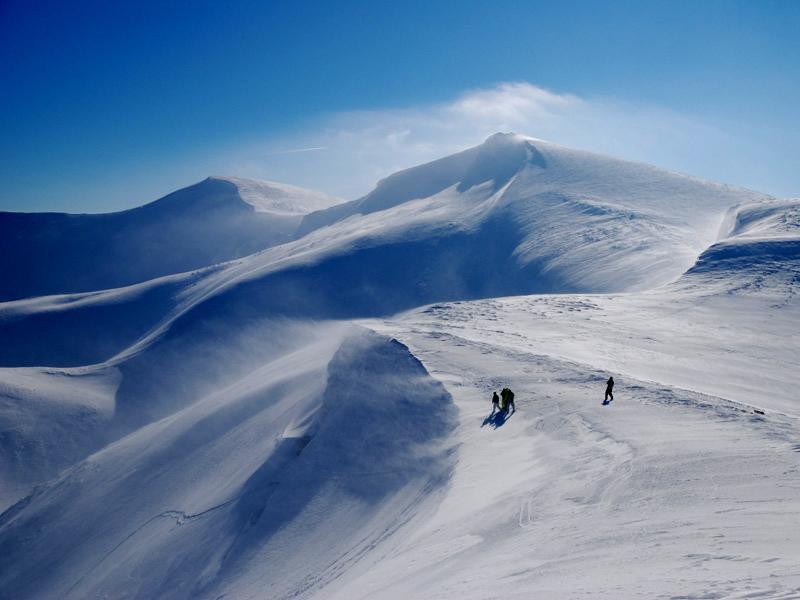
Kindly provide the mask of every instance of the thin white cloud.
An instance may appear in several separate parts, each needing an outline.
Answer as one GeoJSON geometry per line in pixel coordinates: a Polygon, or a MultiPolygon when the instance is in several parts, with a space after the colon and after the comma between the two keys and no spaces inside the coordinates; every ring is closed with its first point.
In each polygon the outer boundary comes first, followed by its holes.
{"type": "Polygon", "coordinates": [[[309,152],[326,150],[327,148],[323,146],[313,147],[292,149],[275,151],[270,154],[272,155],[293,154],[309,152]]]}
{"type": "Polygon", "coordinates": [[[696,118],[663,108],[639,105],[610,98],[588,98],[550,91],[526,82],[506,82],[490,88],[468,91],[448,102],[400,109],[353,111],[330,115],[303,131],[277,139],[252,144],[233,153],[228,162],[230,174],[276,180],[319,189],[348,198],[368,192],[378,180],[398,170],[441,157],[479,143],[496,131],[512,131],[569,146],[646,162],[703,177],[740,184],[753,184],[747,178],[747,167],[755,163],[758,149],[696,118]]]}

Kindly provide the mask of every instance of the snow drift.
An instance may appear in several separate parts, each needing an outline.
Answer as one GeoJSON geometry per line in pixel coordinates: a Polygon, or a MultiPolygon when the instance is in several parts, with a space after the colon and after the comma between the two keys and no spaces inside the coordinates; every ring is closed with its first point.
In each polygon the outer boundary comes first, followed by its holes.
{"type": "Polygon", "coordinates": [[[788,296],[794,293],[794,288],[800,281],[800,202],[795,200],[743,205],[732,210],[730,218],[732,222],[729,235],[703,252],[693,266],[677,284],[691,287],[705,294],[725,292],[730,294],[737,293],[758,293],[764,295],[788,296]]]}

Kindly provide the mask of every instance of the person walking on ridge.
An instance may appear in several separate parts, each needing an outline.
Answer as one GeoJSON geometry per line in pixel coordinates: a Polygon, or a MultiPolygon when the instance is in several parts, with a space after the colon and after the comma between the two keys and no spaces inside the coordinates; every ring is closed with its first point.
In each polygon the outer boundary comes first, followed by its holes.
{"type": "Polygon", "coordinates": [[[499,412],[499,404],[500,400],[498,395],[496,391],[493,392],[492,401],[492,414],[496,413],[494,412],[499,412]]]}
{"type": "Polygon", "coordinates": [[[605,394],[604,403],[609,403],[609,397],[612,402],[614,398],[613,395],[613,391],[614,381],[613,376],[608,379],[605,394]]]}

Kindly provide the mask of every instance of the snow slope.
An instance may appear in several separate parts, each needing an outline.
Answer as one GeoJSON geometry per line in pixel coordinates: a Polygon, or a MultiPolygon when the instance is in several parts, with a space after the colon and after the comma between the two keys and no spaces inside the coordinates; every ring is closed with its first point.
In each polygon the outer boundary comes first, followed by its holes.
{"type": "Polygon", "coordinates": [[[123,286],[168,274],[181,272],[247,255],[267,247],[292,239],[304,213],[336,204],[339,200],[321,193],[281,184],[232,178],[210,178],[175,192],[147,205],[127,211],[106,214],[0,213],[0,253],[4,258],[0,265],[0,301],[50,294],[88,291],[123,286]]]}
{"type": "Polygon", "coordinates": [[[800,596],[800,570],[797,371],[798,204],[512,135],[497,135],[477,148],[391,176],[363,199],[305,216],[301,238],[228,262],[116,289],[0,303],[0,496],[9,509],[0,516],[0,597],[232,598],[788,598],[800,596]],[[518,411],[507,419],[489,414],[491,392],[507,385],[516,390],[518,411]],[[608,374],[618,380],[613,403],[600,403],[608,374]]]}
{"type": "Polygon", "coordinates": [[[488,333],[501,335],[506,345],[587,364],[610,371],[623,371],[640,379],[654,380],[747,404],[800,416],[797,367],[800,362],[800,307],[797,296],[800,285],[800,223],[797,219],[800,202],[791,201],[738,209],[733,212],[732,234],[709,248],[685,274],[673,283],[643,293],[607,295],[544,295],[488,300],[484,302],[432,306],[408,314],[413,323],[433,327],[442,322],[449,328],[463,328],[479,338],[488,333]],[[515,327],[507,330],[506,323],[514,323],[515,327]]]}
{"type": "Polygon", "coordinates": [[[473,243],[485,251],[507,244],[511,255],[502,257],[527,275],[550,279],[536,290],[517,283],[517,293],[529,291],[618,291],[651,287],[679,276],[709,244],[716,240],[725,211],[738,204],[764,201],[767,196],[664,171],[650,166],[574,150],[532,138],[511,134],[496,134],[481,145],[458,154],[392,175],[378,184],[375,190],[361,199],[307,215],[300,230],[307,231],[357,215],[369,215],[413,200],[430,199],[416,205],[420,211],[426,208],[449,209],[448,224],[457,231],[473,234],[473,243]]]}
{"type": "Polygon", "coordinates": [[[435,305],[364,325],[401,339],[447,387],[461,411],[454,437],[460,448],[458,466],[437,513],[379,564],[356,573],[330,590],[332,598],[531,598],[800,598],[800,472],[797,461],[800,433],[800,373],[800,306],[797,301],[800,256],[790,249],[800,236],[796,201],[733,210],[731,238],[708,250],[679,281],[648,293],[608,295],[543,295],[435,305]],[[491,416],[490,393],[507,384],[515,390],[518,410],[506,419],[491,416]],[[616,378],[613,402],[602,403],[607,376],[616,378]]]}
{"type": "MultiPolygon", "coordinates": [[[[798,358],[789,351],[798,308],[782,286],[708,291],[681,281],[656,294],[534,296],[437,305],[363,325],[404,342],[452,397],[458,412],[416,365],[410,380],[405,368],[416,364],[401,346],[368,336],[366,352],[346,348],[338,361],[329,360],[352,331],[344,324],[309,332],[298,351],[282,354],[233,384],[110,445],[2,516],[0,543],[8,544],[0,587],[22,597],[198,597],[485,598],[489,597],[648,598],[793,598],[800,592],[799,524],[798,417],[776,411],[800,382],[788,363],[798,358]],[[382,409],[388,381],[394,382],[398,403],[350,429],[335,420],[320,451],[298,476],[284,464],[289,449],[274,438],[293,440],[327,421],[316,407],[327,362],[326,390],[348,414],[382,409]],[[348,489],[351,482],[384,486],[380,440],[401,440],[429,425],[439,460],[409,460],[425,472],[369,501],[348,489]],[[786,385],[760,389],[733,384],[722,366],[732,352],[761,360],[745,372],[786,385]],[[509,419],[490,418],[489,393],[506,384],[516,391],[518,410],[509,419]],[[711,393],[686,388],[672,363],[707,360],[701,381],[711,393]],[[358,444],[353,453],[366,462],[354,471],[329,444],[358,444]],[[415,376],[428,390],[417,414],[406,404],[415,376]],[[769,324],[766,313],[777,322],[761,331],[759,348],[747,337],[735,346],[730,338],[769,324]],[[607,374],[616,378],[615,401],[606,407],[600,404],[607,374]],[[674,314],[694,310],[703,315],[681,331],[674,314]],[[602,342],[580,355],[572,353],[593,338],[602,342]],[[86,540],[68,550],[58,540],[86,540]],[[376,345],[389,353],[382,366],[376,345]],[[647,345],[659,353],[639,356],[647,345]],[[53,565],[42,577],[40,564],[53,565]]],[[[263,334],[259,339],[300,337],[263,334]]],[[[294,459],[302,461],[314,441],[294,459]]]]}
{"type": "MultiPolygon", "coordinates": [[[[761,415],[744,405],[670,384],[672,368],[654,363],[648,381],[629,375],[627,357],[616,355],[617,344],[582,361],[558,357],[560,349],[538,334],[558,305],[552,296],[551,313],[520,322],[521,306],[500,310],[486,310],[487,301],[443,306],[437,320],[419,315],[370,325],[400,338],[452,394],[461,418],[453,437],[459,448],[459,463],[435,515],[380,561],[354,570],[319,598],[540,598],[601,599],[700,598],[797,598],[800,594],[800,471],[798,465],[799,419],[771,412],[761,415]],[[490,418],[490,392],[507,384],[515,391],[518,410],[509,419],[490,418]],[[604,382],[611,373],[616,378],[615,401],[603,407],[604,382]],[[593,360],[614,360],[618,369],[594,366],[593,360]]],[[[706,338],[702,348],[684,348],[678,340],[657,330],[652,337],[674,354],[705,359],[697,350],[725,351],[726,341],[706,338]]],[[[790,377],[795,390],[798,376],[781,373],[784,364],[767,364],[766,376],[790,377]]],[[[705,374],[705,385],[725,384],[727,375],[710,368],[705,374]]],[[[777,359],[785,355],[778,339],[770,345],[777,359]]],[[[770,396],[763,393],[750,398],[764,405],[770,396]]],[[[596,335],[605,331],[599,315],[596,335]]]]}
{"type": "Polygon", "coordinates": [[[571,150],[512,134],[498,134],[474,149],[388,177],[366,198],[305,217],[314,223],[313,231],[293,241],[204,272],[152,282],[133,290],[19,302],[0,307],[0,333],[14,341],[14,350],[0,350],[0,366],[77,365],[106,360],[128,347],[134,338],[162,331],[178,318],[200,319],[205,315],[283,315],[295,318],[345,318],[384,315],[433,302],[535,293],[630,291],[675,280],[717,236],[730,206],[769,202],[768,196],[704,182],[642,165],[571,150]],[[104,314],[104,326],[94,333],[90,349],[73,334],[76,310],[81,320],[96,324],[95,312],[104,314]],[[137,319],[117,321],[117,308],[136,295],[136,306],[125,309],[137,319]],[[150,297],[171,298],[160,310],[164,319],[155,318],[150,297]],[[37,344],[37,333],[45,329],[59,344],[37,344]]]}
{"type": "Polygon", "coordinates": [[[22,497],[32,486],[57,475],[60,470],[84,458],[96,450],[143,426],[181,410],[202,398],[227,388],[263,365],[309,344],[326,330],[322,325],[262,319],[245,323],[203,323],[190,330],[160,339],[145,350],[122,360],[82,367],[66,368],[39,367],[0,369],[0,505],[4,506],[22,497]]]}
{"type": "Polygon", "coordinates": [[[119,373],[114,370],[33,368],[29,369],[0,369],[0,511],[29,494],[35,486],[58,475],[61,470],[83,459],[92,451],[110,441],[106,428],[114,413],[114,394],[120,382],[119,373]]]}
{"type": "Polygon", "coordinates": [[[346,326],[320,327],[314,341],[264,364],[232,385],[99,451],[0,516],[0,593],[17,597],[132,597],[153,598],[218,597],[234,583],[256,589],[261,597],[280,597],[300,586],[306,593],[319,588],[372,548],[386,544],[386,539],[426,514],[453,465],[444,443],[456,415],[449,397],[401,344],[346,326]]]}
{"type": "Polygon", "coordinates": [[[543,295],[435,305],[365,325],[403,340],[452,394],[462,417],[454,436],[460,448],[458,467],[436,515],[378,565],[353,573],[329,597],[546,598],[800,598],[800,472],[797,461],[800,415],[797,390],[800,385],[800,305],[797,300],[800,272],[798,201],[739,207],[731,212],[731,234],[702,254],[695,265],[677,281],[647,293],[606,295],[543,295]],[[490,417],[490,392],[507,384],[514,389],[519,410],[507,419],[490,417]],[[616,377],[615,400],[605,406],[601,401],[607,375],[616,377]]]}
{"type": "Polygon", "coordinates": [[[721,287],[732,293],[742,288],[764,289],[765,293],[776,293],[782,290],[786,294],[793,294],[794,285],[800,281],[800,201],[791,200],[740,206],[732,212],[733,223],[729,236],[707,249],[689,271],[685,280],[710,293],[715,292],[721,287]]]}

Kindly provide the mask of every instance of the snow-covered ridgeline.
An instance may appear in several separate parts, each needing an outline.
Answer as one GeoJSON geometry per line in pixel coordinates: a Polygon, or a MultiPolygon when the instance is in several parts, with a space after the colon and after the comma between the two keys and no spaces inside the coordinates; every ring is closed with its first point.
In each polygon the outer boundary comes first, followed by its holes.
{"type": "Polygon", "coordinates": [[[203,312],[324,318],[344,318],[388,314],[432,302],[548,292],[615,292],[650,287],[676,279],[715,238],[720,222],[729,206],[769,200],[760,194],[700,181],[647,166],[575,151],[512,134],[498,134],[477,148],[389,177],[363,199],[311,215],[316,228],[301,238],[218,267],[148,283],[133,289],[0,305],[0,332],[13,342],[14,351],[0,349],[0,365],[76,365],[107,360],[137,341],[136,351],[180,319],[202,318],[203,312]],[[73,329],[81,321],[93,333],[88,349],[73,329]],[[54,343],[38,346],[36,333],[46,329],[54,343]]]}

